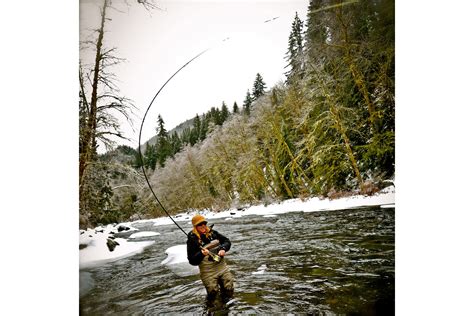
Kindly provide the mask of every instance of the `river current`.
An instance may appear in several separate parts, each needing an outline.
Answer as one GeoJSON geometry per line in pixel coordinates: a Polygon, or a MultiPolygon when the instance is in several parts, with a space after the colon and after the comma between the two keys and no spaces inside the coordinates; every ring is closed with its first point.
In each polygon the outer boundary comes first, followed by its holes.
{"type": "MultiPolygon", "coordinates": [[[[251,215],[226,220],[222,218],[208,221],[216,230],[230,239],[233,245],[225,258],[235,277],[235,303],[225,310],[223,314],[303,314],[326,315],[395,315],[395,210],[391,208],[368,207],[348,210],[286,213],[271,217],[251,215]]],[[[167,248],[187,243],[184,234],[174,225],[155,226],[150,222],[132,225],[142,231],[156,231],[161,235],[141,238],[139,240],[155,240],[154,244],[148,247],[141,253],[97,267],[80,270],[80,315],[133,315],[180,314],[203,314],[207,312],[204,302],[206,293],[199,276],[195,274],[178,273],[161,262],[167,258],[167,248]]],[[[179,223],[185,231],[191,230],[191,224],[179,223]]],[[[132,232],[116,234],[117,237],[127,238],[132,232]]]]}

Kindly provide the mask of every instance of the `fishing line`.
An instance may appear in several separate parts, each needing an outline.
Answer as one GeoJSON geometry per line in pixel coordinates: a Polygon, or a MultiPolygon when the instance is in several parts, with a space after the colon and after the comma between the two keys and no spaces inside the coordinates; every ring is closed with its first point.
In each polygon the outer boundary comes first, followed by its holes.
{"type": "MultiPolygon", "coordinates": [[[[187,234],[177,222],[175,221],[162,204],[153,190],[145,171],[142,153],[141,152],[141,138],[143,126],[147,115],[152,105],[156,98],[162,90],[175,75],[176,75],[184,68],[193,61],[211,49],[213,47],[209,47],[198,54],[191,59],[178,69],[161,87],[155,95],[151,101],[147,109],[146,110],[142,120],[139,133],[138,148],[139,155],[140,159],[141,168],[145,178],[146,182],[154,197],[159,205],[166,214],[179,229],[187,236],[187,234]]],[[[263,23],[271,22],[280,17],[275,17],[275,18],[267,20],[263,23]]],[[[219,43],[225,42],[231,38],[227,37],[219,43]]]]}
{"type": "Polygon", "coordinates": [[[158,95],[171,79],[190,63],[209,50],[211,48],[208,48],[195,56],[187,62],[172,75],[162,86],[155,95],[149,105],[145,113],[141,123],[139,135],[139,146],[138,150],[140,159],[141,167],[143,173],[147,184],[157,202],[162,209],[177,227],[187,236],[187,234],[177,223],[170,215],[160,201],[153,190],[145,171],[143,159],[141,151],[141,137],[143,125],[149,110],[151,107],[154,101],[158,95]]]}

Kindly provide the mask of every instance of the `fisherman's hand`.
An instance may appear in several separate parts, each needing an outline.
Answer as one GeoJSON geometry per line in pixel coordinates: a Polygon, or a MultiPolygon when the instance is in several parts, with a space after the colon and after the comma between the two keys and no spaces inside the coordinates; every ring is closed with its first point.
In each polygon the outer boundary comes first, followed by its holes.
{"type": "Polygon", "coordinates": [[[209,255],[209,250],[205,248],[204,248],[202,249],[201,250],[202,254],[205,256],[209,255]]]}
{"type": "Polygon", "coordinates": [[[219,256],[224,257],[226,253],[225,250],[221,249],[218,253],[219,256]]]}

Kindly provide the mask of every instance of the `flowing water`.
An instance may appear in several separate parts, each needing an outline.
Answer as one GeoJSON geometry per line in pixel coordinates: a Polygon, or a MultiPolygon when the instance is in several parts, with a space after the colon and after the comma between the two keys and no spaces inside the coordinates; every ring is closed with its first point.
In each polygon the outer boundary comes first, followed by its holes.
{"type": "MultiPolygon", "coordinates": [[[[235,277],[235,304],[225,310],[223,314],[303,314],[326,315],[395,315],[395,213],[394,209],[370,208],[305,213],[301,212],[281,214],[275,217],[245,216],[230,220],[218,219],[209,222],[215,224],[214,229],[228,237],[232,243],[232,247],[226,258],[227,262],[235,277]]],[[[173,246],[187,243],[184,235],[175,225],[155,226],[152,222],[133,225],[142,231],[159,231],[161,235],[140,239],[145,240],[155,240],[154,244],[139,254],[94,268],[80,271],[80,315],[151,315],[172,313],[177,314],[205,314],[205,290],[198,275],[179,276],[167,266],[160,263],[167,257],[165,250],[173,246]]],[[[185,231],[191,230],[190,224],[180,223],[185,231]]],[[[132,233],[119,234],[125,238],[132,233]]]]}

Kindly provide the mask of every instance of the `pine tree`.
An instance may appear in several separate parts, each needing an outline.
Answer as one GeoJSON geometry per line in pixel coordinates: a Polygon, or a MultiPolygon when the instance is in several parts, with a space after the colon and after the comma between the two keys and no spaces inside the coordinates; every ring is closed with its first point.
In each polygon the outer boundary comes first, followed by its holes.
{"type": "Polygon", "coordinates": [[[203,119],[201,121],[201,127],[199,135],[199,140],[202,141],[207,137],[207,135],[209,127],[209,117],[204,114],[202,115],[203,119]]]}
{"type": "Polygon", "coordinates": [[[174,131],[171,136],[171,141],[170,139],[171,147],[171,156],[173,156],[181,150],[182,146],[182,142],[177,132],[175,131],[174,131]]]}
{"type": "Polygon", "coordinates": [[[185,127],[181,134],[181,141],[183,145],[190,144],[191,144],[191,128],[189,127],[185,127]]]}
{"type": "Polygon", "coordinates": [[[139,168],[144,165],[142,159],[140,158],[140,154],[137,150],[134,156],[134,160],[133,165],[134,168],[139,168]]]}
{"type": "Polygon", "coordinates": [[[209,113],[212,124],[213,123],[216,125],[221,125],[221,112],[219,108],[211,107],[211,109],[209,113]]]}
{"type": "Polygon", "coordinates": [[[238,114],[239,112],[239,108],[236,102],[234,100],[233,108],[233,112],[234,114],[238,114]]]}
{"type": "Polygon", "coordinates": [[[147,141],[146,146],[146,147],[143,159],[144,159],[144,165],[145,167],[150,169],[155,170],[157,159],[157,157],[155,147],[154,145],[150,145],[147,141]]]}
{"type": "Polygon", "coordinates": [[[258,73],[257,73],[253,86],[252,97],[252,101],[254,101],[261,96],[264,95],[265,91],[266,85],[263,80],[262,76],[258,73]]]}
{"type": "Polygon", "coordinates": [[[287,78],[285,83],[289,84],[294,82],[303,78],[303,36],[302,38],[303,22],[299,18],[296,12],[294,20],[292,24],[292,29],[288,41],[288,49],[286,57],[288,64],[285,68],[290,68],[285,74],[287,78]]]}
{"type": "Polygon", "coordinates": [[[250,93],[248,89],[247,92],[245,99],[243,103],[243,109],[245,114],[249,115],[250,113],[250,108],[253,101],[250,93]]]}
{"type": "Polygon", "coordinates": [[[156,148],[155,146],[157,160],[159,163],[161,167],[163,167],[166,160],[172,154],[172,150],[168,134],[164,126],[164,121],[161,116],[162,115],[158,115],[158,121],[157,119],[158,127],[156,128],[157,134],[156,148]]]}
{"type": "Polygon", "coordinates": [[[220,116],[220,125],[222,125],[228,118],[230,114],[230,113],[224,101],[223,100],[222,104],[220,116]]]}
{"type": "Polygon", "coordinates": [[[201,120],[198,114],[197,113],[193,121],[193,126],[191,130],[190,139],[190,143],[192,146],[197,143],[200,139],[201,131],[201,120]]]}

